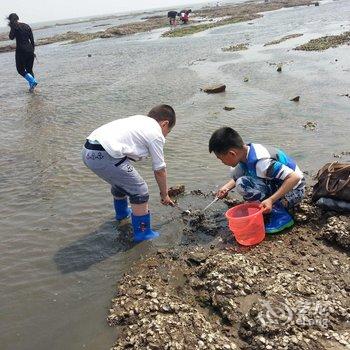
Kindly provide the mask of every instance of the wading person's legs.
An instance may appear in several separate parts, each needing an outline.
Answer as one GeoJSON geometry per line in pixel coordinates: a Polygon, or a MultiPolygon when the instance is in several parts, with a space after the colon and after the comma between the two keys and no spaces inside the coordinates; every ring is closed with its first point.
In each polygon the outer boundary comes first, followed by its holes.
{"type": "Polygon", "coordinates": [[[18,73],[26,79],[29,85],[30,91],[31,91],[36,87],[37,83],[32,73],[33,64],[34,60],[34,56],[32,53],[28,53],[20,51],[16,51],[16,56],[15,54],[16,62],[16,66],[18,73]]]}
{"type": "Polygon", "coordinates": [[[27,53],[24,58],[26,72],[27,72],[26,76],[28,81],[30,85],[30,89],[32,92],[37,85],[37,82],[34,76],[33,70],[34,58],[34,54],[32,53],[27,53]]]}
{"type": "Polygon", "coordinates": [[[24,77],[25,77],[26,72],[25,68],[25,64],[23,55],[20,52],[16,51],[15,58],[16,63],[16,67],[18,74],[19,74],[24,77]]]}
{"type": "Polygon", "coordinates": [[[25,66],[26,72],[30,74],[34,77],[35,77],[33,71],[34,58],[34,54],[27,54],[27,55],[25,59],[25,66]]]}
{"type": "Polygon", "coordinates": [[[129,216],[130,212],[128,205],[127,197],[129,197],[132,209],[132,215],[131,215],[135,241],[140,241],[154,238],[160,235],[151,229],[150,214],[148,207],[149,194],[148,193],[148,186],[127,158],[117,159],[110,157],[107,152],[91,150],[84,148],[83,153],[83,160],[87,167],[104,180],[112,185],[111,192],[114,198],[114,205],[116,213],[116,219],[120,220],[129,216]]]}

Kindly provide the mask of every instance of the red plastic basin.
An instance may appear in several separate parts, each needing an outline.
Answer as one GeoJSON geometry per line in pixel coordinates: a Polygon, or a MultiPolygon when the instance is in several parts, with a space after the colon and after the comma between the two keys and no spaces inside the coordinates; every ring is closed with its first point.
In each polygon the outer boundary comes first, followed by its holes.
{"type": "Polygon", "coordinates": [[[238,243],[242,245],[247,246],[255,245],[261,242],[265,237],[265,229],[262,211],[264,210],[258,206],[261,203],[255,202],[238,205],[228,210],[225,215],[228,220],[229,227],[238,243]]]}

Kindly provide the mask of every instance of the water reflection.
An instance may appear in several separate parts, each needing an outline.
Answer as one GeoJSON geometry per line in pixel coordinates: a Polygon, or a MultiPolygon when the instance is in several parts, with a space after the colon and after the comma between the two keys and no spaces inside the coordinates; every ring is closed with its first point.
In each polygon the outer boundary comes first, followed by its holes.
{"type": "Polygon", "coordinates": [[[132,233],[130,225],[127,224],[121,227],[117,231],[112,221],[107,221],[93,232],[80,238],[76,241],[65,247],[58,250],[54,257],[54,261],[60,272],[64,274],[79,271],[83,271],[88,269],[93,265],[101,262],[118,253],[127,251],[137,244],[132,241],[132,233]]]}

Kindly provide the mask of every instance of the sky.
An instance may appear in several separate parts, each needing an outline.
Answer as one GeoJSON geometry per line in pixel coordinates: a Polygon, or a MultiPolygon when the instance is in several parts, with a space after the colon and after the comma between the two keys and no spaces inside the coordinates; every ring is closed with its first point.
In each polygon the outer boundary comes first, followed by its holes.
{"type": "Polygon", "coordinates": [[[169,7],[179,5],[210,2],[203,0],[0,0],[0,28],[6,25],[5,17],[13,12],[17,13],[21,21],[28,23],[44,22],[62,19],[66,19],[123,12],[163,7],[169,7]]]}

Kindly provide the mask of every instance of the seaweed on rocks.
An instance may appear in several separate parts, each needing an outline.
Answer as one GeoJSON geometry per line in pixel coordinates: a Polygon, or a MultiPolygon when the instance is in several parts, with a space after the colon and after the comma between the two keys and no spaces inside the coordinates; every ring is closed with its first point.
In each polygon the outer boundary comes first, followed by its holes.
{"type": "Polygon", "coordinates": [[[222,51],[227,52],[231,52],[247,50],[248,48],[248,44],[243,43],[239,43],[241,44],[233,45],[226,47],[222,48],[222,51]]]}
{"type": "Polygon", "coordinates": [[[292,34],[282,37],[282,38],[271,41],[263,45],[266,46],[275,45],[290,39],[295,38],[302,36],[304,35],[300,33],[295,33],[297,34],[292,34]]]}
{"type": "Polygon", "coordinates": [[[313,39],[306,43],[298,46],[293,50],[312,51],[321,51],[326,50],[330,48],[334,48],[345,44],[350,44],[350,31],[343,33],[339,35],[331,35],[322,37],[315,39],[313,39]]]}

